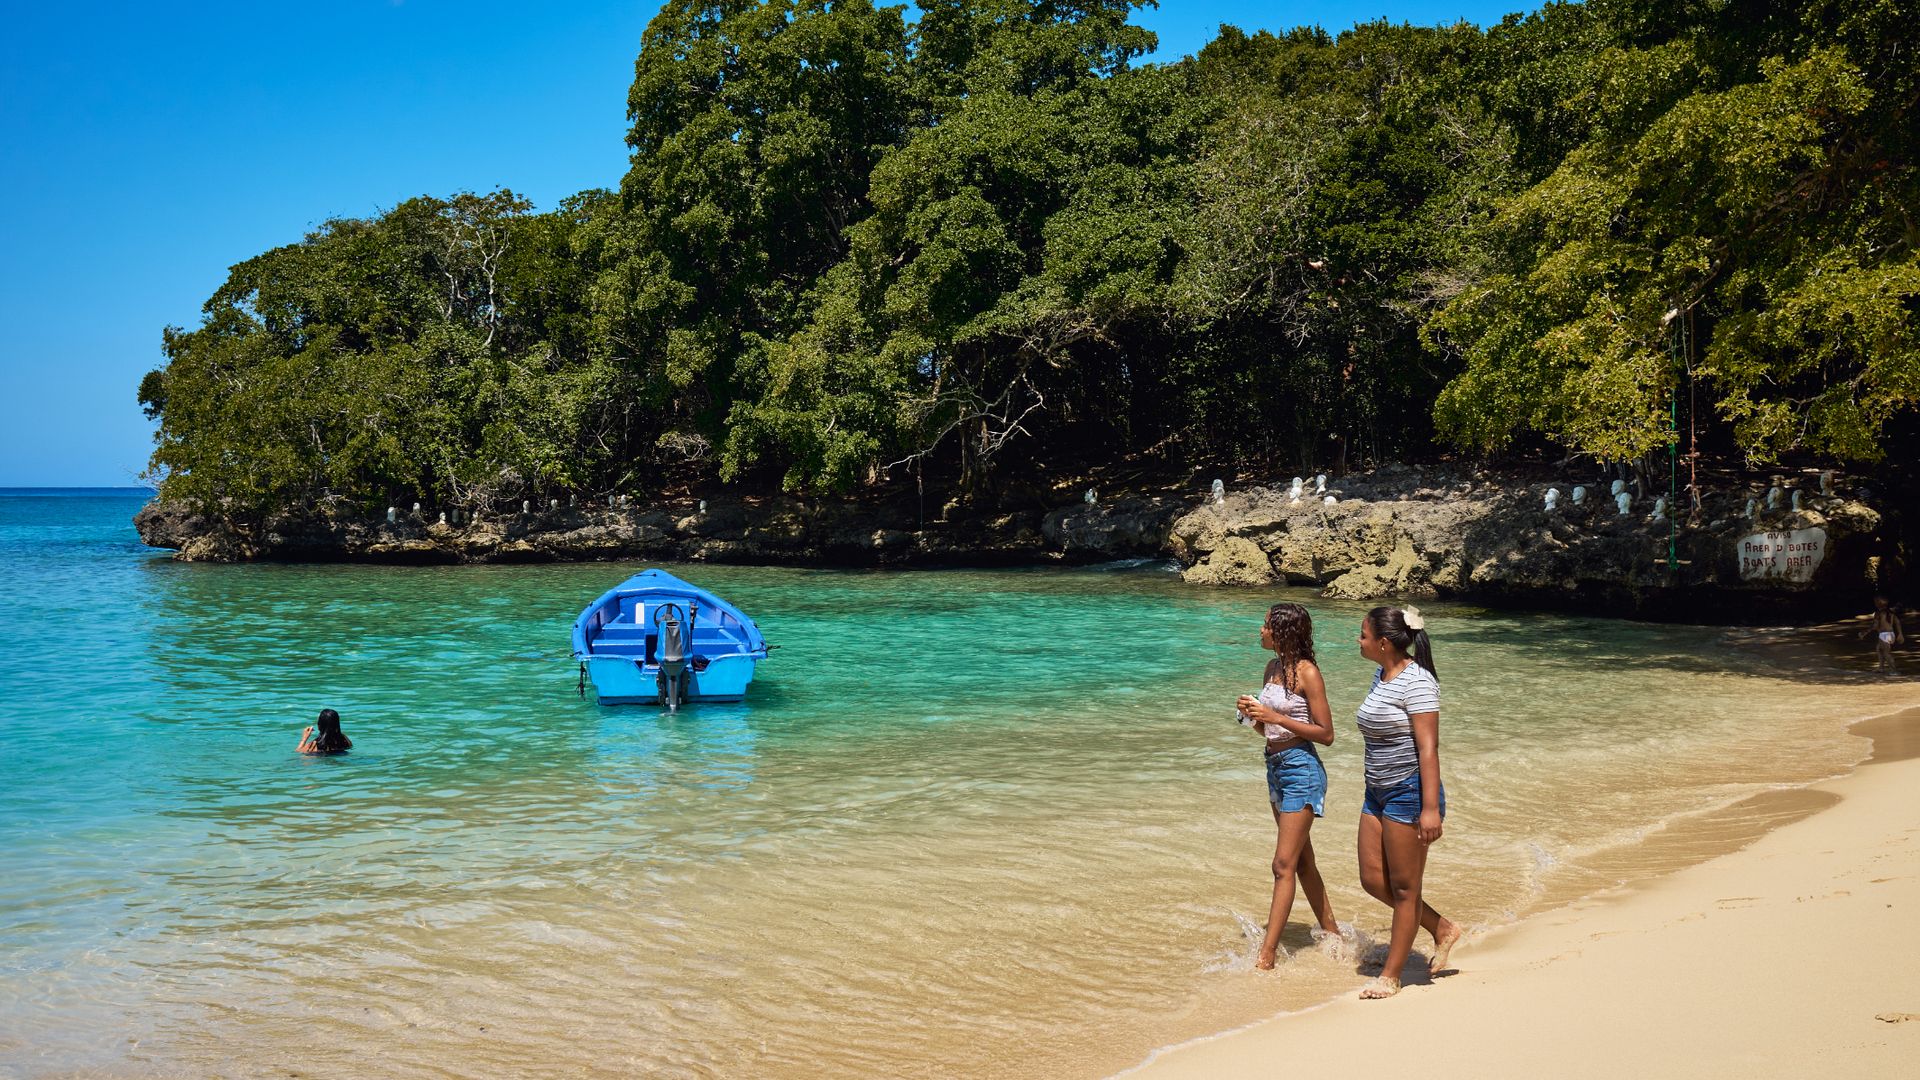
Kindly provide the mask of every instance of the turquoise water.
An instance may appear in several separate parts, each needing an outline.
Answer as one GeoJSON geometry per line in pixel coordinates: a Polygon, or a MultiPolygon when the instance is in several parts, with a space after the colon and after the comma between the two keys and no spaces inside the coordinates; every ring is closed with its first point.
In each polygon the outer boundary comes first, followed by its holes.
{"type": "MultiPolygon", "coordinates": [[[[421,568],[184,565],[142,548],[128,523],[141,495],[0,495],[0,741],[0,1072],[252,1075],[283,1064],[349,1074],[376,1053],[384,1075],[497,1075],[502,1072],[1096,1076],[1135,1062],[1154,1047],[1342,990],[1387,918],[1352,882],[1359,745],[1348,720],[1370,674],[1350,645],[1362,607],[1292,593],[1194,590],[1162,566],[894,573],[706,566],[679,569],[756,616],[776,651],[743,705],[697,707],[675,718],[580,700],[566,630],[580,607],[637,565],[421,568]],[[1276,974],[1251,973],[1272,839],[1255,739],[1230,722],[1232,697],[1258,688],[1258,620],[1283,593],[1313,608],[1341,739],[1326,753],[1334,791],[1314,838],[1341,917],[1359,930],[1348,954],[1313,950],[1300,906],[1276,974]],[[322,705],[339,709],[354,752],[320,760],[291,753],[299,731],[322,705]]],[[[1429,896],[1462,922],[1498,925],[1558,890],[1590,887],[1582,856],[1637,839],[1676,815],[1839,770],[1863,753],[1838,727],[1878,699],[1858,675],[1785,670],[1713,629],[1433,607],[1443,695],[1443,765],[1453,812],[1429,874],[1429,896]]]]}

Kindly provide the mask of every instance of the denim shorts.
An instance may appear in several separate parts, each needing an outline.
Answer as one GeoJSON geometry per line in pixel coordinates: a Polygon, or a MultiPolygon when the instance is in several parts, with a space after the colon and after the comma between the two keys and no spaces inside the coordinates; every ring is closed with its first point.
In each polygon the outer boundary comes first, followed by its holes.
{"type": "Polygon", "coordinates": [[[1270,800],[1281,813],[1289,813],[1311,808],[1316,817],[1324,816],[1324,804],[1328,785],[1327,772],[1312,745],[1295,745],[1266,756],[1266,768],[1270,800]]]}
{"type": "MultiPolygon", "coordinates": [[[[1422,809],[1422,787],[1420,774],[1416,772],[1406,779],[1391,785],[1366,787],[1362,813],[1385,818],[1404,824],[1417,825],[1422,809]]],[[[1442,784],[1437,801],[1440,814],[1444,820],[1446,810],[1446,795],[1442,784]]]]}

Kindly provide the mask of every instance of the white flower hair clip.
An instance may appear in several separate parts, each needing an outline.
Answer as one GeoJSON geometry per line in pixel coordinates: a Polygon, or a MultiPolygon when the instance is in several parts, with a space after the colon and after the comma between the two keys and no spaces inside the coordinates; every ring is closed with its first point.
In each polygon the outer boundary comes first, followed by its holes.
{"type": "Polygon", "coordinates": [[[1417,607],[1407,606],[1402,609],[1403,621],[1409,631],[1422,631],[1425,627],[1425,619],[1417,607]]]}

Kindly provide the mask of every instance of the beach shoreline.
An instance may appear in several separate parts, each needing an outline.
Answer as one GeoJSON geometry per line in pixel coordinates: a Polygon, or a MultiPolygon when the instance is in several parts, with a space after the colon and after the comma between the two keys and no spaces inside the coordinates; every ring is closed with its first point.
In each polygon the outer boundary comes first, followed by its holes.
{"type": "Polygon", "coordinates": [[[1270,1075],[1280,1059],[1292,1069],[1326,1066],[1338,1074],[1356,1067],[1356,1048],[1392,1038],[1427,1076],[1613,1076],[1625,1071],[1654,1076],[1787,1076],[1817,1066],[1851,1075],[1889,1075],[1920,1052],[1920,972],[1883,960],[1920,952],[1920,803],[1920,707],[1856,721],[1848,732],[1873,739],[1871,754],[1843,776],[1750,797],[1703,820],[1744,806],[1762,811],[1738,816],[1775,824],[1711,858],[1564,903],[1491,930],[1456,953],[1457,972],[1415,982],[1389,1002],[1360,1002],[1354,994],[1162,1049],[1118,1075],[1163,1080],[1270,1075]]]}

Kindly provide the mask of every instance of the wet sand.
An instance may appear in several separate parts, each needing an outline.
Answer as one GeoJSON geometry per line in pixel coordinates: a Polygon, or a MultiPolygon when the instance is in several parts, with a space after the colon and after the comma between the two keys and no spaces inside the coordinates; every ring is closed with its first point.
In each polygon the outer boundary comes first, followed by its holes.
{"type": "MultiPolygon", "coordinates": [[[[1727,820],[1787,820],[1744,848],[1640,885],[1603,893],[1490,933],[1455,950],[1456,973],[1429,980],[1418,963],[1409,965],[1410,985],[1393,1000],[1366,1003],[1349,994],[1333,1003],[1161,1051],[1129,1077],[1267,1077],[1280,1071],[1339,1076],[1376,1067],[1427,1077],[1758,1077],[1807,1075],[1892,1076],[1910,1071],[1920,1051],[1920,869],[1920,708],[1856,724],[1853,732],[1874,739],[1874,756],[1847,777],[1747,800],[1727,820]]],[[[1726,843],[1703,823],[1698,841],[1726,843]]]]}

